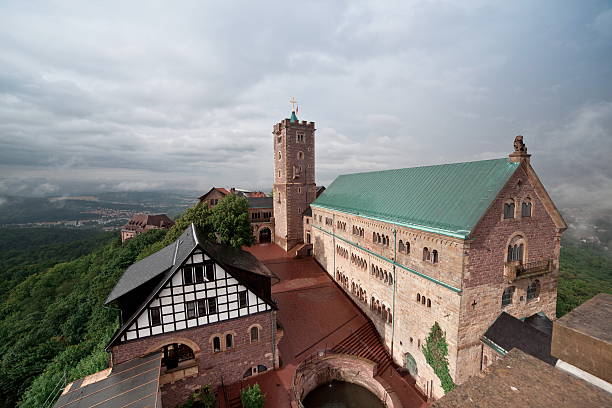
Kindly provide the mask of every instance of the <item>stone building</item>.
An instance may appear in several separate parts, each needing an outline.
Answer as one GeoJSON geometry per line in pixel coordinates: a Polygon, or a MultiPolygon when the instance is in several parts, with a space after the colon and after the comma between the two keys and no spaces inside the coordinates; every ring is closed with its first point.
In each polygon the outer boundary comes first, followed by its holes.
{"type": "MultiPolygon", "coordinates": [[[[437,322],[447,337],[449,373],[456,384],[481,371],[484,350],[483,335],[503,312],[520,319],[540,313],[553,320],[555,316],[560,240],[566,225],[530,164],[530,158],[521,137],[516,137],[514,151],[509,158],[345,175],[338,177],[312,205],[312,220],[308,219],[315,258],[374,323],[396,362],[408,369],[426,395],[437,398],[444,394],[440,381],[424,358],[422,347],[433,325],[437,322]]],[[[275,129],[293,129],[291,121],[283,121],[275,129]]],[[[282,224],[277,215],[277,226],[282,224]]]]}
{"type": "Polygon", "coordinates": [[[149,214],[136,214],[121,228],[121,240],[123,242],[143,232],[153,229],[168,229],[174,225],[174,221],[165,214],[159,214],[155,215],[149,214]]]}
{"type": "Polygon", "coordinates": [[[290,119],[285,119],[275,125],[273,129],[274,161],[274,179],[273,188],[275,229],[274,234],[274,242],[287,251],[304,242],[303,221],[303,214],[311,202],[315,200],[317,192],[315,181],[315,126],[314,122],[299,121],[294,110],[290,119]]]}
{"type": "Polygon", "coordinates": [[[205,242],[192,223],[175,242],[150,256],[130,266],[116,284],[105,303],[114,305],[121,310],[120,326],[107,346],[112,355],[111,362],[113,366],[156,352],[162,354],[159,382],[164,406],[173,406],[183,401],[198,387],[209,383],[215,389],[222,382],[229,384],[278,366],[276,307],[271,298],[271,285],[276,276],[253,256],[244,251],[205,242]]]}
{"type": "Polygon", "coordinates": [[[211,208],[217,205],[221,199],[230,194],[234,194],[243,197],[247,199],[249,208],[248,211],[254,238],[256,243],[266,243],[274,241],[273,199],[263,192],[259,191],[250,191],[233,188],[230,189],[214,187],[199,198],[199,203],[204,203],[211,208]]]}

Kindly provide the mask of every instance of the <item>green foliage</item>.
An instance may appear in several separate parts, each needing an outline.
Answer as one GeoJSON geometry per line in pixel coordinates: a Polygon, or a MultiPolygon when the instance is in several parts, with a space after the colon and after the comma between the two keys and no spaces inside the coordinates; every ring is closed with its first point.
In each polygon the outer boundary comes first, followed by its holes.
{"type": "Polygon", "coordinates": [[[241,390],[241,403],[244,408],[264,408],[265,396],[261,390],[259,384],[254,384],[253,386],[245,388],[241,390]]]}
{"type": "Polygon", "coordinates": [[[560,255],[560,274],[558,283],[557,312],[559,318],[599,293],[612,293],[612,258],[608,253],[589,246],[577,244],[573,246],[564,241],[560,255]]]}
{"type": "Polygon", "coordinates": [[[211,219],[213,228],[216,233],[218,241],[223,244],[238,248],[244,245],[249,246],[253,244],[254,240],[249,218],[248,209],[248,199],[232,194],[225,196],[213,209],[211,219]]]}
{"type": "Polygon", "coordinates": [[[212,230],[211,216],[211,212],[205,204],[199,203],[197,205],[188,209],[176,219],[175,224],[167,233],[165,238],[163,241],[163,246],[169,245],[177,239],[192,222],[202,231],[206,234],[210,234],[212,230]]]}
{"type": "Polygon", "coordinates": [[[215,408],[217,404],[216,396],[212,389],[210,385],[203,385],[199,390],[192,393],[185,403],[181,404],[178,408],[215,408]]]}
{"type": "Polygon", "coordinates": [[[445,338],[445,335],[436,321],[430,331],[422,350],[428,364],[433,368],[435,373],[438,377],[445,392],[449,392],[456,387],[449,373],[447,355],[448,357],[448,345],[445,338]]]}
{"type": "Polygon", "coordinates": [[[42,403],[57,386],[65,372],[68,382],[100,370],[107,366],[108,356],[104,348],[117,326],[117,312],[103,307],[104,300],[124,270],[133,263],[140,252],[163,237],[163,232],[154,230],[132,239],[122,246],[118,238],[86,255],[72,261],[59,264],[30,276],[7,293],[5,301],[0,305],[0,338],[5,339],[0,346],[0,407],[12,407],[19,401],[19,407],[39,407],[42,403]]]}

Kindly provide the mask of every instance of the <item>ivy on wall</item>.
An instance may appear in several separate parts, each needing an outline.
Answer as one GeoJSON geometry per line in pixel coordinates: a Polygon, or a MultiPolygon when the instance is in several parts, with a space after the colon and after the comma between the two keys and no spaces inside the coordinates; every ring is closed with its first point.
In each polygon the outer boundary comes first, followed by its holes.
{"type": "Polygon", "coordinates": [[[430,331],[422,350],[427,362],[433,369],[438,378],[440,379],[442,387],[446,393],[455,388],[455,384],[452,379],[449,372],[447,356],[448,356],[448,345],[446,341],[445,335],[436,321],[430,331]]]}

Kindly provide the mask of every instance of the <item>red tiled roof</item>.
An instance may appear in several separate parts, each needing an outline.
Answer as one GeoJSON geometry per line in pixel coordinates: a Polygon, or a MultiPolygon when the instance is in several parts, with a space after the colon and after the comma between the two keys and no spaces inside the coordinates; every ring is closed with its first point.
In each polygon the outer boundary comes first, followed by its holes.
{"type": "Polygon", "coordinates": [[[123,228],[123,229],[136,231],[141,232],[148,229],[155,228],[161,228],[166,229],[171,227],[174,225],[174,221],[165,214],[135,214],[128,222],[123,228]]]}

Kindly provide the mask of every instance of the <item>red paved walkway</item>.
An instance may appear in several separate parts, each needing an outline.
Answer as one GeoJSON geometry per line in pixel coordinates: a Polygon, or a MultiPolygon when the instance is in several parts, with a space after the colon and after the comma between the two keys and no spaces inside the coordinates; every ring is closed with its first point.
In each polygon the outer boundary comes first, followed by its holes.
{"type": "Polygon", "coordinates": [[[390,386],[402,402],[404,408],[420,407],[424,405],[424,400],[414,387],[397,373],[377,333],[369,321],[344,293],[329,277],[312,258],[292,259],[279,247],[271,243],[245,248],[260,260],[282,280],[272,287],[272,296],[279,306],[278,319],[284,331],[284,335],[279,344],[281,368],[249,379],[242,384],[237,384],[230,389],[231,407],[240,407],[239,398],[239,388],[258,382],[266,394],[266,407],[289,407],[291,385],[296,368],[299,363],[317,351],[328,350],[361,356],[378,362],[383,382],[390,386]]]}

